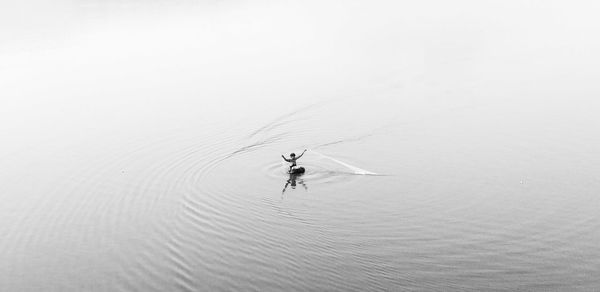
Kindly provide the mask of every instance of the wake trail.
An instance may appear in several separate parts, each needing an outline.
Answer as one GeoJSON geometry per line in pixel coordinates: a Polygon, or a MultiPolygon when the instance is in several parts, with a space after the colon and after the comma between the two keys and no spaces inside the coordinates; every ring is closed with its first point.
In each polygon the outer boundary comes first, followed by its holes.
{"type": "Polygon", "coordinates": [[[318,152],[313,150],[309,150],[312,152],[324,158],[328,159],[346,167],[351,170],[354,174],[363,175],[377,175],[377,173],[372,172],[346,163],[318,152]]]}
{"type": "Polygon", "coordinates": [[[313,103],[303,107],[298,108],[290,112],[280,116],[274,119],[270,122],[249,134],[246,138],[251,138],[259,134],[270,130],[279,126],[284,125],[294,121],[283,121],[286,119],[294,116],[298,114],[309,110],[322,104],[322,103],[313,103]]]}

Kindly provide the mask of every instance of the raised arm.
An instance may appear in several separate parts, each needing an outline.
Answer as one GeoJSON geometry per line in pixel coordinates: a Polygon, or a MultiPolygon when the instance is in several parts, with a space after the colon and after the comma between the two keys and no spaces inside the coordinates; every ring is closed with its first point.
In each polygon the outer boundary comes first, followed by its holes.
{"type": "Polygon", "coordinates": [[[282,155],[281,156],[286,162],[290,162],[290,160],[286,158],[282,155]]]}
{"type": "Polygon", "coordinates": [[[298,159],[304,155],[304,154],[307,150],[306,149],[302,152],[303,153],[299,155],[296,159],[298,159]]]}

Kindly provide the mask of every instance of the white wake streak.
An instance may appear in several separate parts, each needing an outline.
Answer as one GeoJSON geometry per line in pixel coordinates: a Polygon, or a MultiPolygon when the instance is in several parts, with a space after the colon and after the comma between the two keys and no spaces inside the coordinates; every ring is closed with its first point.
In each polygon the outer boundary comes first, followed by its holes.
{"type": "Polygon", "coordinates": [[[376,173],[365,170],[357,167],[338,160],[320,153],[313,150],[309,150],[314,153],[319,155],[324,158],[328,159],[337,163],[344,166],[353,171],[354,174],[365,175],[377,175],[376,173]]]}

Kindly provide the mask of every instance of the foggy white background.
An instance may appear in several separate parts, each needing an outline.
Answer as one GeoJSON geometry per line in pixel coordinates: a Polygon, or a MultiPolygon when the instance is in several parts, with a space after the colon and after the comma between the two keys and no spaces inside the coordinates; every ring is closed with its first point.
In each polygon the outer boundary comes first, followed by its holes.
{"type": "MultiPolygon", "coordinates": [[[[599,4],[593,1],[429,1],[416,3],[404,1],[205,1],[143,1],[11,1],[0,4],[0,126],[6,143],[0,145],[3,154],[38,143],[64,143],[60,136],[92,136],[96,131],[133,133],[190,126],[200,117],[207,122],[226,113],[232,120],[269,115],[321,100],[401,87],[397,100],[407,100],[426,111],[437,105],[482,105],[507,113],[504,118],[526,124],[541,120],[555,120],[566,134],[581,130],[591,135],[598,128],[597,109],[599,58],[599,22],[595,16],[599,4]],[[522,117],[511,117],[511,111],[521,111],[522,117]]],[[[386,108],[401,107],[398,102],[386,108]]]]}

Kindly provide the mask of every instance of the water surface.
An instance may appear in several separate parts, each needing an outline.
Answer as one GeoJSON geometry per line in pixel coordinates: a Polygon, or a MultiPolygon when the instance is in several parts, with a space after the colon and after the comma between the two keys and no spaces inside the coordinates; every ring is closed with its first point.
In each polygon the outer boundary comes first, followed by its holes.
{"type": "Polygon", "coordinates": [[[517,290],[534,291],[595,290],[600,284],[600,228],[599,171],[600,127],[598,93],[599,43],[593,34],[599,27],[591,6],[555,2],[486,4],[472,2],[411,4],[391,2],[196,2],[60,1],[51,7],[40,1],[38,9],[16,4],[3,11],[19,12],[32,23],[5,12],[0,57],[0,129],[4,138],[0,146],[0,261],[0,290],[13,291],[445,291],[517,290]],[[299,161],[308,173],[290,177],[280,155],[309,149],[299,161]]]}

